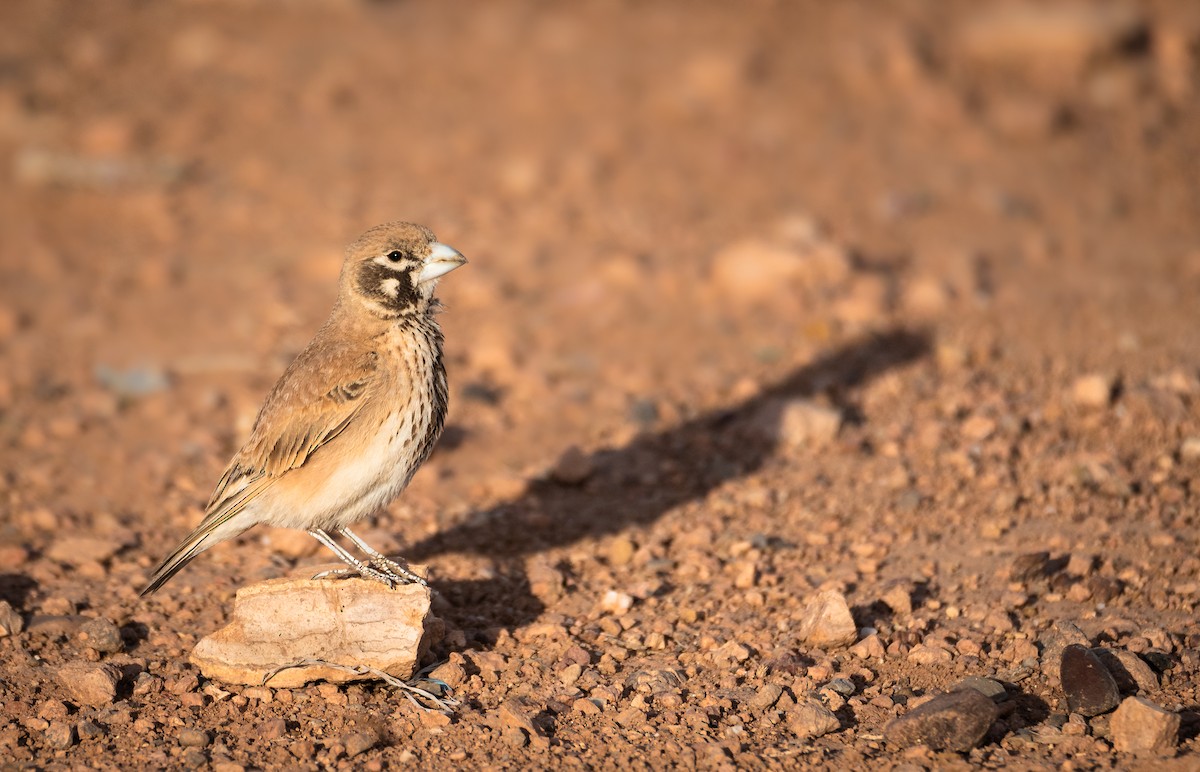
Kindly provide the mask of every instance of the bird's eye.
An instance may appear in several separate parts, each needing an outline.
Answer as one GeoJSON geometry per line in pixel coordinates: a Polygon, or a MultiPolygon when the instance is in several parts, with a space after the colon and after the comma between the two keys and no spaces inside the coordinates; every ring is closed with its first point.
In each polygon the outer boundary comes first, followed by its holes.
{"type": "Polygon", "coordinates": [[[390,261],[395,262],[399,262],[403,258],[403,254],[398,250],[394,250],[389,252],[387,256],[390,261]]]}

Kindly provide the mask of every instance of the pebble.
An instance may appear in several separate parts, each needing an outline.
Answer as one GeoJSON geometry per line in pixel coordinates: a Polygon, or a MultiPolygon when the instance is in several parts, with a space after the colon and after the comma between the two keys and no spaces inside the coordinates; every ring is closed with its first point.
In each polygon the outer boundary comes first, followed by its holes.
{"type": "Polygon", "coordinates": [[[1099,408],[1107,406],[1111,399],[1113,391],[1113,382],[1109,376],[1098,374],[1084,375],[1074,381],[1071,388],[1071,399],[1077,405],[1087,408],[1099,408]]]}
{"type": "Polygon", "coordinates": [[[1127,697],[1111,716],[1110,731],[1116,751],[1160,755],[1169,755],[1174,753],[1179,740],[1181,717],[1175,713],[1164,709],[1146,699],[1138,697],[1127,697]]]}
{"type": "Polygon", "coordinates": [[[787,721],[789,729],[800,739],[809,739],[822,736],[840,728],[840,722],[830,709],[820,702],[810,698],[805,698],[796,704],[788,713],[787,721]]]}
{"type": "Polygon", "coordinates": [[[121,540],[108,538],[76,536],[68,536],[57,539],[50,547],[47,552],[47,557],[55,561],[74,566],[78,566],[90,562],[100,563],[109,559],[125,545],[121,540]]]}
{"type": "Polygon", "coordinates": [[[379,742],[379,735],[373,731],[360,731],[343,736],[341,742],[345,748],[345,753],[348,758],[353,758],[371,749],[379,742]]]}
{"type": "Polygon", "coordinates": [[[916,644],[908,653],[907,659],[915,664],[922,665],[930,665],[934,664],[947,663],[952,660],[952,654],[948,651],[944,649],[924,644],[916,644]]]}
{"type": "Polygon", "coordinates": [[[939,695],[888,723],[884,730],[884,735],[888,743],[904,748],[923,744],[934,750],[968,751],[980,742],[1000,713],[993,700],[972,687],[963,690],[939,695]]]}
{"type": "Polygon", "coordinates": [[[1120,3],[1055,3],[1049,4],[1025,2],[991,6],[981,5],[960,29],[960,49],[970,60],[981,65],[1017,68],[1044,75],[1047,66],[1058,72],[1076,74],[1087,64],[1103,54],[1115,52],[1144,29],[1145,21],[1140,12],[1131,6],[1120,3]]]}
{"type": "Polygon", "coordinates": [[[847,601],[841,593],[832,590],[820,593],[809,603],[804,612],[799,627],[799,636],[807,645],[817,648],[835,648],[849,646],[857,641],[858,629],[851,614],[847,601]]]}
{"type": "Polygon", "coordinates": [[[177,737],[179,744],[185,747],[198,748],[206,747],[210,743],[211,739],[210,735],[206,731],[190,727],[183,727],[178,732],[177,737]]]}
{"type": "Polygon", "coordinates": [[[607,555],[609,563],[614,566],[623,566],[629,564],[632,560],[636,551],[636,547],[630,539],[625,537],[616,537],[608,545],[607,555]]]}
{"type": "Polygon", "coordinates": [[[123,370],[117,369],[101,364],[96,367],[95,376],[102,385],[117,396],[124,398],[137,398],[166,390],[170,385],[167,373],[156,365],[142,365],[123,370]]]}
{"type": "Polygon", "coordinates": [[[1060,674],[1063,692],[1066,696],[1069,710],[1087,717],[1095,716],[1111,711],[1119,704],[1120,696],[1116,681],[1093,652],[1083,645],[1071,644],[1063,650],[1060,674]]]}
{"type": "Polygon", "coordinates": [[[1016,582],[1027,582],[1033,579],[1044,577],[1049,571],[1050,555],[1047,551],[1024,554],[1015,558],[1010,570],[1010,578],[1016,582]]]}
{"type": "Polygon", "coordinates": [[[1159,685],[1158,677],[1146,661],[1133,652],[1121,649],[1111,649],[1099,647],[1091,651],[1112,675],[1122,693],[1127,694],[1135,694],[1139,691],[1150,693],[1158,689],[1159,685]]]}
{"type": "Polygon", "coordinates": [[[104,736],[106,732],[105,728],[101,725],[91,720],[83,720],[77,724],[77,733],[80,738],[84,740],[96,738],[104,736]]]}
{"type": "Polygon", "coordinates": [[[64,721],[53,721],[45,731],[45,736],[49,744],[57,748],[68,748],[75,744],[78,740],[76,729],[73,725],[64,721]]]}
{"type": "Polygon", "coordinates": [[[766,402],[751,421],[754,431],[767,441],[792,449],[827,446],[835,439],[842,423],[842,416],[840,410],[806,399],[796,398],[792,399],[773,399],[766,402]]]}
{"type": "Polygon", "coordinates": [[[1001,702],[1007,699],[1007,691],[1001,683],[993,679],[977,676],[968,676],[953,686],[949,691],[954,692],[966,689],[973,689],[996,702],[1001,702]]]}
{"type": "Polygon", "coordinates": [[[739,301],[750,302],[790,296],[787,284],[796,281],[811,286],[829,285],[843,281],[849,270],[849,261],[845,251],[835,244],[823,242],[818,239],[812,244],[798,247],[757,239],[749,239],[731,244],[720,250],[713,258],[712,281],[715,289],[739,301]]]}
{"type": "Polygon", "coordinates": [[[572,486],[580,485],[594,474],[594,463],[591,456],[575,446],[570,446],[560,457],[550,472],[551,479],[561,484],[572,486]]]}
{"type": "Polygon", "coordinates": [[[98,707],[112,703],[116,695],[116,685],[119,679],[119,672],[113,666],[84,663],[70,663],[59,668],[57,675],[59,681],[74,701],[82,705],[98,707]]]}
{"type": "Polygon", "coordinates": [[[580,698],[574,701],[572,706],[575,711],[585,715],[597,715],[602,713],[602,709],[598,701],[590,698],[580,698]]]}
{"type": "Polygon", "coordinates": [[[896,615],[906,616],[911,614],[913,609],[911,595],[909,591],[904,587],[899,585],[893,585],[885,591],[881,599],[896,615]]]}
{"type": "Polygon", "coordinates": [[[257,730],[257,736],[266,739],[277,739],[287,735],[287,723],[285,719],[281,718],[275,718],[266,720],[260,724],[257,730]]]}
{"type": "Polygon", "coordinates": [[[608,590],[602,598],[600,603],[600,607],[603,611],[617,615],[622,615],[629,611],[633,604],[633,599],[631,595],[614,590],[608,590]]]}
{"type": "Polygon", "coordinates": [[[119,628],[109,619],[101,617],[99,618],[91,619],[81,625],[79,633],[79,637],[90,647],[102,653],[113,653],[121,651],[124,647],[124,643],[119,628]]]}
{"type": "Polygon", "coordinates": [[[262,543],[274,552],[287,558],[295,560],[315,554],[319,550],[321,545],[304,530],[284,528],[269,528],[264,530],[260,538],[262,543]]]}
{"type": "Polygon", "coordinates": [[[1181,444],[1179,450],[1179,454],[1181,462],[1192,463],[1200,462],[1200,436],[1192,436],[1184,439],[1181,444]]]}
{"type": "Polygon", "coordinates": [[[747,702],[747,707],[756,712],[763,712],[769,709],[775,705],[783,694],[783,688],[776,684],[766,684],[758,689],[753,696],[747,702]]]}
{"type": "Polygon", "coordinates": [[[1055,622],[1051,630],[1046,632],[1039,640],[1041,648],[1041,669],[1048,676],[1055,679],[1059,678],[1063,652],[1068,645],[1077,644],[1084,646],[1090,646],[1090,642],[1087,636],[1072,622],[1065,620],[1060,620],[1055,622]]]}
{"type": "Polygon", "coordinates": [[[6,601],[0,600],[0,638],[19,634],[24,628],[23,617],[6,601]]]}

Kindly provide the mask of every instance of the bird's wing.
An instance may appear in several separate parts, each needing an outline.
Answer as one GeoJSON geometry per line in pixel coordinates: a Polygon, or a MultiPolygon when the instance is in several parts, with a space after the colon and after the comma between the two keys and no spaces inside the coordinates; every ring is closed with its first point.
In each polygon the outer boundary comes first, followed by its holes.
{"type": "Polygon", "coordinates": [[[202,526],[214,527],[238,513],[259,494],[287,472],[302,466],[316,450],[337,437],[352,421],[380,386],[376,353],[325,351],[318,353],[311,348],[301,354],[280,379],[266,400],[258,415],[250,438],[232,460],[218,483],[206,509],[207,515],[202,526]]]}

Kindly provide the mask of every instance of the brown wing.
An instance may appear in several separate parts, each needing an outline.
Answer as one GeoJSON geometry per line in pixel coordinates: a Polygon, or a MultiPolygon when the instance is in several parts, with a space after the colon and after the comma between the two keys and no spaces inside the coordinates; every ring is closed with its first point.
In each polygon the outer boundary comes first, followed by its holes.
{"type": "Polygon", "coordinates": [[[282,475],[303,465],[314,452],[344,431],[378,387],[377,356],[374,352],[316,351],[322,347],[313,346],[303,352],[286,371],[267,398],[256,420],[251,436],[226,469],[207,506],[207,516],[202,526],[215,527],[240,511],[256,496],[282,475]]]}

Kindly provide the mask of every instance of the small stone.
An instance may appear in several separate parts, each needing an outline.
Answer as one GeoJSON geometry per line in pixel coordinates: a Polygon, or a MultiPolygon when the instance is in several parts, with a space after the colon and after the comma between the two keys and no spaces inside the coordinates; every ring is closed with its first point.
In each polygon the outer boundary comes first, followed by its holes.
{"type": "Polygon", "coordinates": [[[344,746],[347,758],[353,758],[373,748],[379,741],[379,737],[377,733],[373,731],[361,731],[346,735],[340,740],[344,746]]]}
{"type": "Polygon", "coordinates": [[[713,258],[712,281],[714,290],[743,303],[790,297],[788,285],[794,282],[811,286],[828,286],[843,281],[850,271],[850,262],[844,249],[814,233],[792,245],[756,239],[749,239],[731,244],[719,251],[713,258]]]}
{"type": "Polygon", "coordinates": [[[201,748],[205,747],[210,743],[211,739],[210,735],[206,731],[190,727],[184,727],[179,729],[177,736],[178,741],[181,746],[193,748],[201,748]]]}
{"type": "Polygon", "coordinates": [[[100,363],[95,369],[95,376],[102,385],[117,396],[131,399],[145,396],[166,390],[171,385],[167,373],[156,365],[150,364],[132,367],[126,370],[116,369],[100,363]]]}
{"type": "Polygon", "coordinates": [[[607,550],[609,563],[614,566],[623,566],[629,564],[632,560],[636,550],[635,546],[631,540],[625,537],[617,537],[610,542],[607,550]]]}
{"type": "Polygon", "coordinates": [[[435,680],[443,682],[451,687],[457,687],[463,684],[467,679],[466,671],[463,665],[464,660],[461,654],[454,653],[447,662],[441,664],[429,673],[429,678],[435,680]]]}
{"type": "Polygon", "coordinates": [[[269,719],[260,724],[257,730],[257,736],[264,739],[278,739],[284,737],[287,733],[287,723],[285,719],[281,718],[269,719]]]}
{"type": "Polygon", "coordinates": [[[1118,579],[1097,575],[1093,575],[1087,579],[1087,586],[1094,600],[1101,603],[1110,603],[1121,595],[1124,590],[1124,584],[1118,579]]]}
{"type": "Polygon", "coordinates": [[[65,704],[60,700],[55,700],[51,699],[45,701],[38,707],[37,716],[42,719],[51,720],[65,719],[68,715],[68,710],[65,704]]]}
{"type": "Polygon", "coordinates": [[[754,430],[765,439],[791,449],[828,446],[836,438],[842,422],[841,411],[807,399],[796,398],[792,399],[775,399],[767,401],[753,419],[754,430]]]}
{"type": "Polygon", "coordinates": [[[760,713],[769,709],[775,705],[783,694],[783,688],[776,684],[766,684],[758,689],[752,697],[746,703],[749,708],[754,711],[760,713]]]}
{"type": "Polygon", "coordinates": [[[977,415],[973,415],[964,421],[961,428],[963,436],[968,440],[978,442],[986,439],[994,433],[996,426],[995,421],[985,416],[977,415]]]}
{"type": "Polygon", "coordinates": [[[585,715],[597,715],[602,713],[602,709],[596,700],[588,698],[581,698],[574,701],[572,706],[575,711],[585,715]]]}
{"type": "Polygon", "coordinates": [[[912,605],[911,594],[905,587],[898,585],[892,585],[882,595],[881,599],[896,615],[906,616],[912,614],[912,605]]]}
{"type": "Polygon", "coordinates": [[[1178,743],[1181,718],[1178,714],[1164,709],[1150,701],[1139,697],[1127,697],[1111,717],[1110,730],[1115,749],[1120,752],[1139,753],[1162,756],[1174,754],[1178,743]]]}
{"type": "Polygon", "coordinates": [[[498,711],[500,721],[502,728],[515,729],[523,733],[528,738],[528,742],[535,747],[549,747],[549,740],[532,719],[531,713],[532,709],[519,699],[510,699],[502,703],[498,711]]]}
{"type": "Polygon", "coordinates": [[[77,536],[66,536],[58,539],[51,545],[47,552],[47,557],[58,562],[73,566],[77,566],[91,562],[102,563],[110,558],[124,546],[123,542],[119,539],[77,536]]]}
{"type": "Polygon", "coordinates": [[[104,736],[106,732],[105,728],[99,724],[91,720],[85,720],[78,723],[77,728],[77,733],[80,739],[85,740],[92,739],[104,736]]]}
{"type": "Polygon", "coordinates": [[[608,590],[601,600],[600,605],[601,610],[616,615],[622,615],[629,611],[633,604],[633,599],[630,595],[613,590],[608,590]]]}
{"type": "Polygon", "coordinates": [[[54,747],[59,748],[68,748],[75,744],[78,738],[75,727],[71,724],[64,721],[53,721],[49,726],[44,733],[48,743],[54,747]]]}
{"type": "Polygon", "coordinates": [[[1044,577],[1049,572],[1050,554],[1044,551],[1020,555],[1014,560],[1010,570],[1010,578],[1015,582],[1027,582],[1031,580],[1044,577]]]}
{"type": "Polygon", "coordinates": [[[952,660],[952,654],[948,651],[944,649],[924,644],[916,644],[909,652],[907,659],[915,664],[923,665],[927,665],[947,663],[952,660]]]}
{"type": "Polygon", "coordinates": [[[295,560],[313,555],[320,549],[321,545],[305,531],[288,528],[267,528],[260,536],[261,542],[271,550],[276,553],[290,559],[295,560]]]}
{"type": "Polygon", "coordinates": [[[884,730],[884,735],[888,743],[904,748],[923,744],[934,750],[968,751],[977,745],[999,715],[999,710],[991,699],[971,687],[962,690],[938,695],[887,724],[884,730]]]}
{"type": "Polygon", "coordinates": [[[101,617],[89,620],[80,627],[79,636],[86,645],[102,653],[114,653],[122,650],[124,645],[119,628],[109,619],[101,617]]]}
{"type": "Polygon", "coordinates": [[[849,646],[857,641],[858,630],[845,598],[841,593],[834,591],[825,591],[817,595],[806,608],[799,626],[799,637],[807,644],[816,648],[835,648],[849,646]]]}
{"type": "Polygon", "coordinates": [[[23,630],[24,626],[22,616],[6,601],[0,601],[0,638],[12,635],[17,635],[23,630]]]}
{"type": "Polygon", "coordinates": [[[1107,406],[1111,399],[1113,391],[1113,384],[1110,377],[1098,374],[1092,374],[1080,377],[1073,384],[1071,390],[1072,401],[1079,406],[1087,408],[1099,408],[1107,406]]]}
{"type": "Polygon", "coordinates": [[[822,736],[840,728],[840,722],[830,709],[820,702],[809,697],[798,702],[788,713],[787,721],[789,729],[800,739],[808,739],[822,736]]]}
{"type": "Polygon", "coordinates": [[[1200,436],[1192,436],[1184,439],[1180,445],[1179,454],[1181,462],[1190,463],[1200,462],[1200,436]]]}
{"type": "Polygon", "coordinates": [[[570,446],[561,456],[551,471],[550,476],[554,481],[564,485],[574,486],[582,484],[594,473],[594,464],[590,455],[585,453],[576,446],[570,446]]]}
{"type": "Polygon", "coordinates": [[[861,659],[877,659],[882,658],[886,655],[886,650],[878,634],[872,633],[853,645],[849,650],[850,652],[861,659]]]}
{"type": "Polygon", "coordinates": [[[1093,653],[1111,674],[1123,694],[1135,694],[1139,691],[1151,693],[1159,688],[1159,679],[1147,662],[1133,652],[1121,649],[1101,648],[1092,648],[1093,653]]]}
{"type": "Polygon", "coordinates": [[[1051,630],[1039,639],[1041,651],[1040,663],[1042,671],[1052,679],[1059,679],[1063,652],[1068,645],[1077,644],[1084,646],[1091,646],[1088,637],[1072,622],[1065,620],[1060,620],[1055,622],[1051,630]]]}
{"type": "Polygon", "coordinates": [[[1064,649],[1061,662],[1060,676],[1063,691],[1066,696],[1069,710],[1090,717],[1109,712],[1119,705],[1120,698],[1118,686],[1113,677],[1091,650],[1082,645],[1072,644],[1064,649]]]}
{"type": "Polygon", "coordinates": [[[70,663],[58,669],[57,678],[75,703],[96,707],[107,705],[114,701],[116,694],[116,685],[119,679],[119,671],[108,665],[99,665],[87,663],[70,663]]]}
{"type": "Polygon", "coordinates": [[[968,676],[949,689],[953,692],[965,689],[973,689],[996,702],[1001,702],[1007,699],[1007,692],[1004,686],[998,681],[988,678],[977,676],[968,676]]]}

